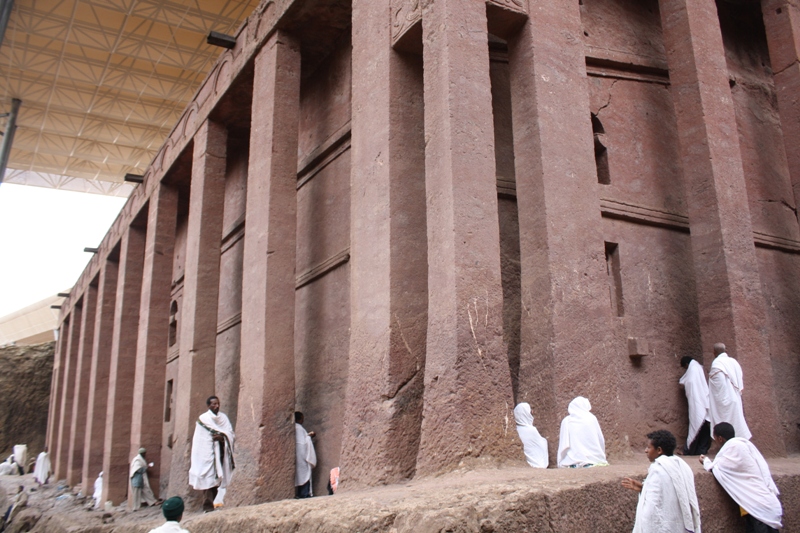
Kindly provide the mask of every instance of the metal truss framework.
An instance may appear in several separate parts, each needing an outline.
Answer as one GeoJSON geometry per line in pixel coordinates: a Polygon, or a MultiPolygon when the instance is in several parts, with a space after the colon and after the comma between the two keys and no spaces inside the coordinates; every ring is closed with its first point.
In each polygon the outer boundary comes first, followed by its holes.
{"type": "Polygon", "coordinates": [[[120,186],[125,173],[143,174],[221,51],[204,41],[211,30],[234,35],[242,22],[260,0],[16,0],[0,51],[0,100],[6,108],[13,97],[23,100],[5,182],[126,196],[130,185],[120,186]]]}

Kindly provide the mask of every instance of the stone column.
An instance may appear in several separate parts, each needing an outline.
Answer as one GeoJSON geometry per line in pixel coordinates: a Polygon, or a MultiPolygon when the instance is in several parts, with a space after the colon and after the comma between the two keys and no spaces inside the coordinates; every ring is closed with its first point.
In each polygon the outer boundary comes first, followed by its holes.
{"type": "Polygon", "coordinates": [[[69,324],[67,315],[61,323],[58,330],[58,337],[54,357],[53,371],[51,381],[51,393],[49,401],[49,406],[48,423],[46,441],[47,447],[51,454],[51,460],[54,461],[56,456],[54,452],[57,444],[58,432],[58,426],[60,418],[60,408],[61,404],[60,400],[61,390],[61,368],[64,362],[64,353],[66,348],[67,342],[69,324]]]}
{"type": "MultiPolygon", "coordinates": [[[[86,412],[91,365],[91,358],[94,333],[97,287],[91,284],[86,289],[82,298],[82,317],[80,332],[74,390],[75,389],[70,428],[69,449],[66,478],[67,485],[71,486],[81,481],[82,464],[84,453],[86,412]]],[[[82,490],[85,495],[88,487],[82,486],[82,490]]]]}
{"type": "Polygon", "coordinates": [[[294,351],[297,179],[297,160],[300,82],[300,44],[280,30],[272,36],[255,58],[255,67],[247,190],[242,289],[241,378],[237,435],[237,469],[236,500],[253,503],[293,497],[295,468],[294,425],[295,396],[294,351]]]}
{"type": "Polygon", "coordinates": [[[136,357],[145,233],[143,228],[132,225],[123,233],[120,243],[119,266],[110,358],[103,453],[103,467],[104,477],[102,501],[112,501],[116,506],[126,497],[128,486],[130,439],[132,416],[133,390],[136,357]]]}
{"type": "Polygon", "coordinates": [[[416,473],[431,473],[455,466],[468,457],[492,458],[518,456],[519,450],[514,433],[512,390],[506,349],[503,342],[503,318],[499,234],[486,8],[484,0],[436,0],[423,7],[423,38],[426,163],[429,304],[423,418],[416,473]]]}
{"type": "Polygon", "coordinates": [[[566,415],[567,404],[578,394],[589,398],[607,436],[614,434],[617,421],[617,365],[626,355],[615,350],[611,343],[611,314],[601,222],[580,14],[578,2],[529,1],[530,15],[519,31],[509,40],[509,57],[517,200],[519,217],[521,273],[521,340],[518,401],[530,403],[540,431],[550,439],[551,459],[555,459],[561,418],[566,415]]]}
{"type": "Polygon", "coordinates": [[[53,467],[55,479],[60,480],[66,478],[68,460],[70,425],[72,418],[72,410],[74,399],[75,372],[77,363],[81,323],[81,312],[80,301],[73,308],[70,314],[69,328],[60,377],[61,381],[60,408],[60,414],[58,422],[58,431],[57,444],[55,452],[55,463],[53,467]]]}
{"type": "MultiPolygon", "coordinates": [[[[134,457],[140,447],[147,448],[147,460],[156,464],[148,472],[150,485],[158,496],[161,476],[160,472],[166,365],[169,329],[169,314],[177,214],[178,191],[162,183],[157,186],[148,203],[148,220],[145,242],[144,261],[134,381],[131,435],[129,456],[134,457]]],[[[128,505],[132,505],[130,493],[128,505]]]]}
{"type": "Polygon", "coordinates": [[[187,497],[189,493],[188,472],[190,465],[190,445],[198,416],[207,409],[205,400],[215,392],[215,362],[220,256],[226,163],[227,131],[224,125],[208,120],[200,128],[194,137],[192,170],[188,222],[181,333],[177,391],[175,405],[175,435],[169,485],[170,494],[187,497]]]}
{"type": "Polygon", "coordinates": [[[98,285],[88,390],[82,468],[82,486],[88,491],[99,473],[103,468],[103,458],[106,418],[106,408],[108,397],[108,382],[115,310],[118,272],[118,261],[107,258],[101,267],[98,279],[98,285]]]}
{"type": "Polygon", "coordinates": [[[711,0],[660,0],[661,19],[670,74],[670,87],[676,113],[691,231],[691,238],[703,350],[708,367],[713,356],[712,347],[715,342],[724,342],[730,354],[738,359],[743,369],[745,382],[744,401],[746,418],[754,436],[753,440],[764,453],[770,455],[785,455],[773,390],[773,381],[765,311],[754,244],[734,107],[728,82],[728,71],[715,2],[711,0]]]}
{"type": "Polygon", "coordinates": [[[794,193],[795,205],[800,201],[800,5],[791,0],[761,0],[762,14],[766,32],[774,81],[778,99],[778,104],[784,141],[794,193]]]}
{"type": "Polygon", "coordinates": [[[414,475],[421,423],[427,316],[427,261],[422,57],[396,53],[391,46],[389,1],[355,0],[353,4],[352,141],[351,155],[350,310],[351,321],[349,367],[341,463],[344,487],[394,483],[414,475]]]}

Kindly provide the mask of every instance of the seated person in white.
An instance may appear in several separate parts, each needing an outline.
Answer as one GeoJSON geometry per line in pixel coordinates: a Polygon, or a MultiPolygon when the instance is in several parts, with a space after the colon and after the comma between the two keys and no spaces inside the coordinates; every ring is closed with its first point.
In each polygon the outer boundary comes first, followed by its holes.
{"type": "Polygon", "coordinates": [[[517,431],[522,443],[525,456],[527,462],[531,467],[538,468],[547,468],[548,464],[548,444],[546,439],[540,435],[537,429],[532,425],[534,420],[529,403],[519,403],[514,410],[514,415],[517,427],[517,431]]]}
{"type": "Polygon", "coordinates": [[[591,412],[591,404],[587,398],[578,396],[569,403],[568,410],[569,415],[562,420],[557,458],[558,467],[578,467],[607,466],[604,437],[597,419],[591,412]]]}

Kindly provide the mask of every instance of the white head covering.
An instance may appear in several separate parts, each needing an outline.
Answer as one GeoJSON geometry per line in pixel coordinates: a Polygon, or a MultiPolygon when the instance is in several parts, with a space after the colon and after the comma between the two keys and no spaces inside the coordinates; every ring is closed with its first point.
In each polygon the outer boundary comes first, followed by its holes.
{"type": "Polygon", "coordinates": [[[607,465],[605,453],[605,441],[597,419],[591,412],[591,404],[587,398],[580,396],[572,400],[568,407],[569,415],[562,420],[560,433],[559,448],[557,458],[559,467],[601,465],[607,465]]]}
{"type": "Polygon", "coordinates": [[[534,420],[529,403],[519,403],[514,410],[514,415],[517,426],[518,434],[522,442],[527,463],[532,467],[537,468],[547,468],[548,464],[548,444],[546,439],[539,434],[538,430],[532,425],[534,420]]]}

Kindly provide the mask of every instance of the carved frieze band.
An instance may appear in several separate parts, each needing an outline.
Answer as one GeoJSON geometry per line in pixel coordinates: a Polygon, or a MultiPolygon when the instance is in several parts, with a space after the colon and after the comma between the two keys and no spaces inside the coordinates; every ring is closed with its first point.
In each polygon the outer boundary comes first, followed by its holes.
{"type": "Polygon", "coordinates": [[[770,248],[792,253],[800,253],[800,242],[794,240],[776,236],[760,232],[753,231],[755,245],[764,248],[770,248]]]}
{"type": "Polygon", "coordinates": [[[420,0],[393,0],[391,9],[392,23],[392,43],[395,44],[417,21],[421,20],[421,4],[420,0]]]}
{"type": "Polygon", "coordinates": [[[626,203],[606,198],[601,198],[600,203],[601,213],[605,216],[647,223],[647,224],[670,228],[685,231],[689,231],[689,220],[687,216],[667,212],[644,206],[626,203]]]}
{"type": "Polygon", "coordinates": [[[487,4],[492,4],[514,11],[524,14],[528,14],[527,4],[527,0],[487,0],[487,4]]]}
{"type": "Polygon", "coordinates": [[[349,247],[335,255],[303,272],[296,277],[296,290],[321,277],[339,266],[349,261],[350,256],[349,247]]]}
{"type": "Polygon", "coordinates": [[[221,246],[221,253],[224,253],[244,237],[245,219],[243,214],[233,223],[232,223],[228,229],[224,231],[221,246]]]}
{"type": "Polygon", "coordinates": [[[348,120],[348,122],[331,135],[318,147],[300,161],[298,163],[298,179],[296,187],[298,190],[343,153],[350,149],[351,131],[351,124],[348,120]]]}
{"type": "Polygon", "coordinates": [[[227,319],[219,323],[217,327],[217,335],[218,335],[235,326],[242,322],[242,316],[240,312],[227,319]]]}
{"type": "MultiPolygon", "coordinates": [[[[687,216],[662,211],[644,206],[630,204],[611,199],[603,198],[600,202],[602,216],[674,229],[690,233],[690,222],[687,216]]],[[[756,247],[775,249],[794,254],[800,253],[800,241],[772,235],[757,231],[753,231],[753,240],[756,247]]]]}

